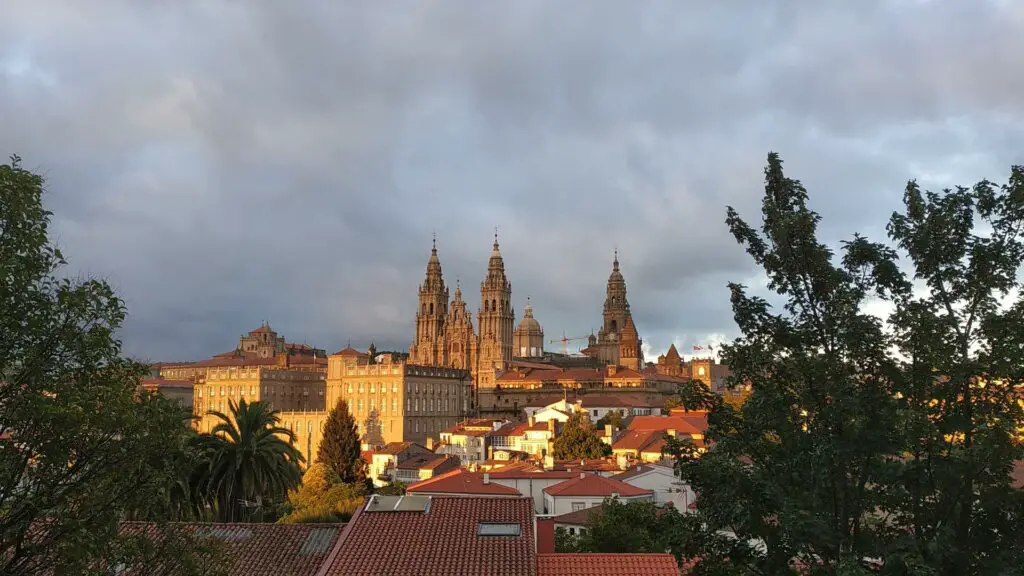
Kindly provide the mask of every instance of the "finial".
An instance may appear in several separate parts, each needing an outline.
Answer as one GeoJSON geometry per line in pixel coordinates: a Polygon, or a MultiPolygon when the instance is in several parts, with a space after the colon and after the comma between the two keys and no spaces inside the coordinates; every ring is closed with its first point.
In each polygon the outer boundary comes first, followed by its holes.
{"type": "Polygon", "coordinates": [[[436,231],[432,233],[432,251],[436,251],[436,231]]]}
{"type": "Polygon", "coordinates": [[[494,231],[494,246],[497,247],[498,245],[498,226],[495,226],[494,231]]]}

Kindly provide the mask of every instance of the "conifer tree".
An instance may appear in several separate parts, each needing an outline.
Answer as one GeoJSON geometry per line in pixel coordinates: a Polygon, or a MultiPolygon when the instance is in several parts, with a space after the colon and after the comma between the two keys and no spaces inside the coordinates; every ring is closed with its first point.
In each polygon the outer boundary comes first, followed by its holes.
{"type": "Polygon", "coordinates": [[[565,460],[593,459],[606,457],[611,454],[610,446],[601,441],[595,433],[588,417],[582,413],[578,412],[571,415],[556,438],[553,444],[553,455],[556,459],[565,460]]]}
{"type": "Polygon", "coordinates": [[[324,463],[344,483],[353,483],[365,481],[365,463],[360,456],[360,441],[356,423],[350,412],[346,400],[339,400],[336,406],[331,410],[325,423],[321,442],[318,449],[317,461],[324,463]]]}

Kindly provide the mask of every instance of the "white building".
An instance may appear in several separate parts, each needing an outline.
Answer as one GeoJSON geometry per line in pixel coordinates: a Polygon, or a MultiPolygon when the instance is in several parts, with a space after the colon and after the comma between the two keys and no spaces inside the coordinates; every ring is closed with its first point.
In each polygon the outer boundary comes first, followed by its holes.
{"type": "Polygon", "coordinates": [[[688,513],[693,511],[690,507],[695,501],[696,497],[694,492],[688,485],[676,476],[670,464],[654,464],[636,465],[629,470],[611,477],[612,478],[638,488],[650,490],[654,493],[654,502],[660,506],[670,504],[682,513],[688,513]]]}
{"type": "Polygon", "coordinates": [[[654,501],[654,495],[652,490],[636,487],[621,481],[594,474],[589,474],[581,472],[578,477],[544,489],[545,499],[545,513],[557,516],[599,505],[609,498],[618,498],[623,501],[654,501]]]}

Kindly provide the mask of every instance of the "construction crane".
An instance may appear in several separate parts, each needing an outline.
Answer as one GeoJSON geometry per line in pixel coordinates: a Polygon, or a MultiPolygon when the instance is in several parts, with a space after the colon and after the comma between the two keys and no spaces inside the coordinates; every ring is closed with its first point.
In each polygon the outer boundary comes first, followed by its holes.
{"type": "Polygon", "coordinates": [[[587,340],[589,337],[589,335],[585,336],[575,337],[567,337],[563,332],[563,337],[560,339],[553,339],[548,342],[553,343],[561,343],[563,348],[563,353],[565,356],[569,356],[568,350],[568,346],[569,342],[581,340],[587,340]]]}

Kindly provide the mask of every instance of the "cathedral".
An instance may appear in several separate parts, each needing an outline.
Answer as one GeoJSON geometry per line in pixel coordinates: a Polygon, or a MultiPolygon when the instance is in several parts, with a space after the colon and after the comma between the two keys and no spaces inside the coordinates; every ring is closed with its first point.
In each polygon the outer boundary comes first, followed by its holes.
{"type": "MultiPolygon", "coordinates": [[[[480,286],[480,304],[476,312],[476,326],[457,282],[453,300],[445,283],[435,241],[427,264],[425,280],[419,289],[415,334],[409,350],[409,361],[414,364],[455,368],[469,371],[477,387],[493,386],[497,376],[511,368],[514,361],[541,361],[545,357],[543,328],[533,314],[533,308],[528,299],[522,320],[516,326],[510,281],[506,275],[496,233],[485,276],[480,286]]],[[[591,334],[583,354],[603,364],[620,366],[639,371],[644,365],[640,339],[632,319],[626,293],[625,281],[620,271],[616,252],[607,285],[602,327],[597,335],[591,334]]]]}

